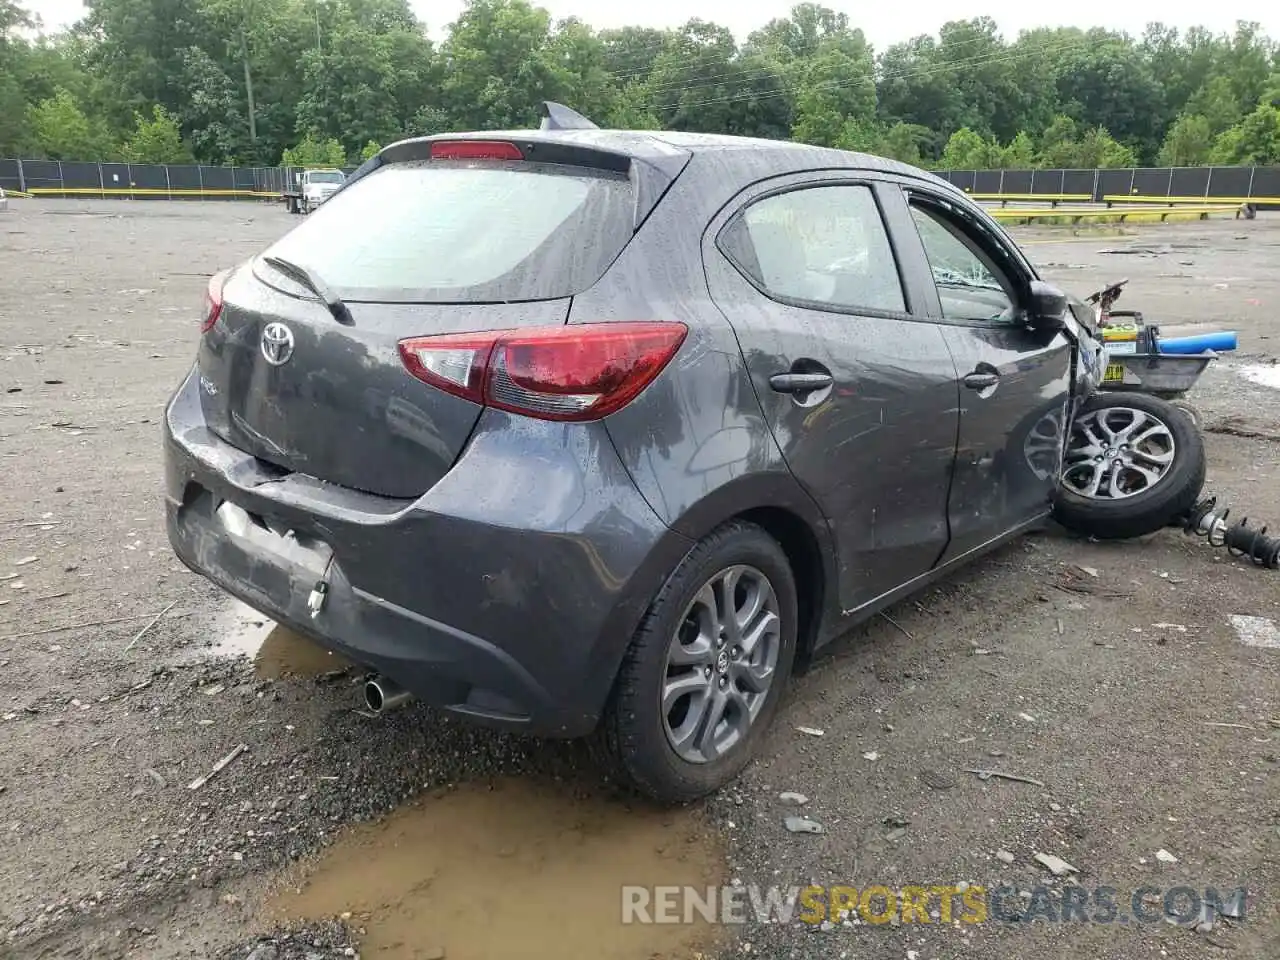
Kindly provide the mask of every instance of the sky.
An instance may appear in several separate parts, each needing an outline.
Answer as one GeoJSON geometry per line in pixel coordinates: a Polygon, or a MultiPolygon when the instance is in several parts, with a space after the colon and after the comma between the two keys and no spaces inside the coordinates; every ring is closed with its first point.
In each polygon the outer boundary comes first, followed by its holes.
{"type": "MultiPolygon", "coordinates": [[[[825,0],[824,5],[848,13],[852,24],[861,28],[877,50],[922,33],[935,33],[942,22],[986,15],[994,18],[1007,38],[1014,39],[1020,30],[1041,26],[1098,26],[1127,31],[1137,37],[1148,22],[1156,19],[1181,28],[1201,24],[1218,33],[1232,30],[1237,19],[1258,21],[1269,35],[1280,39],[1280,4],[1273,0],[1235,0],[1220,7],[1186,3],[1176,7],[1167,0],[1077,0],[1062,4],[1035,4],[1020,0],[947,0],[935,4],[853,2],[849,0],[825,0]]],[[[770,19],[784,15],[793,0],[647,0],[638,7],[612,0],[533,0],[557,18],[575,15],[597,28],[633,25],[656,27],[677,26],[694,16],[728,26],[740,40],[770,19]]],[[[26,0],[24,5],[42,18],[46,31],[68,26],[84,12],[80,0],[26,0]]],[[[411,0],[411,5],[437,39],[462,8],[462,0],[411,0]]]]}

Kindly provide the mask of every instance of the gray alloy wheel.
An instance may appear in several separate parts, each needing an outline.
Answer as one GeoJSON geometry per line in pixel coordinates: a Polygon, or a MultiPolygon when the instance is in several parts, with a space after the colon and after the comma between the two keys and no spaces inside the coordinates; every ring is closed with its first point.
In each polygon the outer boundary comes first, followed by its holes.
{"type": "Polygon", "coordinates": [[[775,676],[781,642],[780,608],[775,589],[764,573],[750,565],[734,565],[718,572],[705,582],[686,609],[668,646],[661,690],[661,713],[669,745],[681,759],[691,763],[712,762],[745,739],[765,703],[775,676]]]}
{"type": "Polygon", "coordinates": [[[1078,495],[1090,500],[1122,500],[1150,491],[1164,480],[1174,462],[1177,451],[1171,427],[1151,411],[1119,405],[1090,411],[1077,419],[1067,451],[1062,476],[1065,487],[1078,495]]]}

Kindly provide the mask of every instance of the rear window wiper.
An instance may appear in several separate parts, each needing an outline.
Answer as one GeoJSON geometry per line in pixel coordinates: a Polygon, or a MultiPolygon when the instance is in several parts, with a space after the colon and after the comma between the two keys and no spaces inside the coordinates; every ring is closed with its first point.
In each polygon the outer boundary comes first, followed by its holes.
{"type": "Polygon", "coordinates": [[[316,294],[337,321],[350,326],[354,321],[349,310],[345,304],[323,281],[315,272],[304,266],[274,255],[263,255],[263,261],[306,287],[316,294]]]}

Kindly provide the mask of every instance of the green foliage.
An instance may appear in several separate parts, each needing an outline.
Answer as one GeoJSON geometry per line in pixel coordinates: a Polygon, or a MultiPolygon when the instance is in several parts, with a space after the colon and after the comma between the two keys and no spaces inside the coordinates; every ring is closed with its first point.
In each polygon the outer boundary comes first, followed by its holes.
{"type": "Polygon", "coordinates": [[[1073,166],[1078,135],[1076,121],[1067,115],[1059,114],[1053,118],[1043,133],[1040,142],[1040,165],[1052,168],[1073,166]]]}
{"type": "Polygon", "coordinates": [[[1210,163],[1225,165],[1236,164],[1280,164],[1280,109],[1267,103],[1262,103],[1237,124],[1223,132],[1214,143],[1210,157],[1210,163]]]}
{"type": "Polygon", "coordinates": [[[281,165],[303,167],[343,167],[346,163],[346,154],[341,144],[333,138],[322,140],[315,135],[310,134],[294,146],[284,150],[281,159],[281,165]]]}
{"type": "Polygon", "coordinates": [[[1025,131],[1019,131],[1013,139],[999,151],[998,166],[1004,169],[1029,169],[1035,167],[1035,145],[1029,134],[1025,131]]]}
{"type": "Polygon", "coordinates": [[[361,163],[370,159],[381,151],[382,145],[373,140],[369,140],[361,150],[358,155],[358,159],[361,163]]]}
{"type": "Polygon", "coordinates": [[[27,114],[31,143],[40,156],[55,160],[91,160],[114,159],[117,152],[110,143],[106,130],[101,124],[90,120],[70,92],[60,88],[54,96],[31,107],[27,114]]]}
{"type": "Polygon", "coordinates": [[[967,127],[962,127],[951,135],[944,149],[939,163],[943,168],[960,170],[969,169],[986,169],[998,166],[1000,159],[1000,148],[998,144],[988,140],[967,127]]]}
{"type": "Polygon", "coordinates": [[[183,141],[177,120],[162,107],[155,104],[150,120],[141,114],[135,116],[135,129],[123,146],[123,152],[127,162],[138,163],[189,164],[195,161],[189,148],[183,141]]]}
{"type": "Polygon", "coordinates": [[[1238,103],[1230,79],[1222,75],[1209,78],[1186,103],[1185,114],[1202,116],[1209,122],[1211,134],[1215,136],[1239,121],[1244,113],[1243,106],[1238,103]]]}
{"type": "Polygon", "coordinates": [[[932,135],[929,129],[921,125],[899,122],[889,127],[880,138],[873,152],[910,164],[918,165],[923,162],[921,150],[930,140],[932,135]]]}
{"type": "Polygon", "coordinates": [[[803,1],[765,23],[740,45],[725,26],[695,18],[675,29],[628,27],[598,31],[577,17],[557,21],[535,0],[468,0],[435,46],[408,0],[90,0],[83,20],[67,35],[31,39],[33,0],[0,0],[0,154],[92,159],[177,157],[212,162],[274,163],[284,154],[319,164],[364,158],[373,144],[452,130],[536,127],[544,98],[565,103],[605,126],[630,129],[666,128],[780,138],[878,153],[912,162],[965,168],[1230,162],[1219,158],[1274,157],[1270,111],[1280,106],[1280,48],[1254,23],[1242,22],[1229,34],[1151,24],[1139,39],[1103,29],[1039,28],[1006,38],[988,16],[942,23],[937,31],[874,52],[853,15],[803,1]]]}
{"type": "Polygon", "coordinates": [[[1196,114],[1183,114],[1177,118],[1167,134],[1158,159],[1162,165],[1177,166],[1198,166],[1207,163],[1214,142],[1214,138],[1211,124],[1206,117],[1196,114]]]}

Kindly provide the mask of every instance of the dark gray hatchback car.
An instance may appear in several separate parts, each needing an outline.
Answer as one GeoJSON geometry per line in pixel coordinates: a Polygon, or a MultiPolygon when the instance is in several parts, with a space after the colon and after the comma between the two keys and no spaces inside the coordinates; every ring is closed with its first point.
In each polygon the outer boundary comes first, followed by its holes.
{"type": "Polygon", "coordinates": [[[1046,287],[1004,232],[963,194],[926,172],[873,157],[794,144],[688,134],[547,129],[421,138],[387,147],[320,209],[265,252],[212,280],[197,361],[166,412],[168,535],[181,560],[247,603],[370,668],[373,706],[413,696],[455,713],[536,735],[594,737],[630,783],[664,799],[689,799],[722,785],[742,768],[774,713],[795,661],[910,591],[1048,517],[1074,405],[1098,376],[1064,296],[1046,287]]]}

